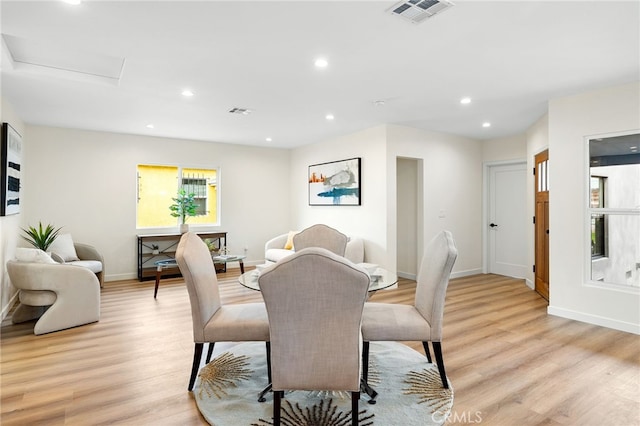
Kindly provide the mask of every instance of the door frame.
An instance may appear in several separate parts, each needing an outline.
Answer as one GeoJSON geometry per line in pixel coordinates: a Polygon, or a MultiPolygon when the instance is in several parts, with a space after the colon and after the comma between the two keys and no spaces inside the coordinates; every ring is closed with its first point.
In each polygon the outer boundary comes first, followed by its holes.
{"type": "Polygon", "coordinates": [[[488,230],[486,225],[489,219],[490,191],[490,169],[493,167],[511,165],[524,165],[526,171],[527,165],[526,157],[525,159],[518,159],[495,161],[491,161],[483,162],[482,200],[482,231],[481,235],[482,241],[482,272],[486,274],[489,270],[489,247],[490,243],[489,239],[488,230]]]}

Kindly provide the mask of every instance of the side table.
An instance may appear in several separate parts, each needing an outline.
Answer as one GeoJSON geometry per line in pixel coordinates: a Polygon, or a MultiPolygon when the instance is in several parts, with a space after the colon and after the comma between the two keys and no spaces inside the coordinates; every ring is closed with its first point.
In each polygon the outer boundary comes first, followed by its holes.
{"type": "MultiPolygon", "coordinates": [[[[176,259],[167,259],[154,262],[156,268],[155,282],[154,295],[154,300],[157,296],[157,294],[161,277],[162,277],[162,270],[170,268],[174,268],[178,267],[176,259]]],[[[243,260],[247,257],[243,255],[222,255],[220,256],[212,256],[214,263],[221,263],[238,262],[242,275],[245,272],[244,267],[243,260]]]]}

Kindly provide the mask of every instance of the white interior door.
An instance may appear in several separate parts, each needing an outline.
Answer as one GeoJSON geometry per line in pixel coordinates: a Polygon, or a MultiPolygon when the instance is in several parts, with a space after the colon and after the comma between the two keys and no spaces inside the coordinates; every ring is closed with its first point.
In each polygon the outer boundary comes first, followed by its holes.
{"type": "Polygon", "coordinates": [[[489,246],[488,263],[489,272],[523,279],[526,275],[526,233],[528,222],[526,218],[526,163],[518,163],[516,164],[497,165],[489,167],[489,201],[487,229],[489,246]]]}

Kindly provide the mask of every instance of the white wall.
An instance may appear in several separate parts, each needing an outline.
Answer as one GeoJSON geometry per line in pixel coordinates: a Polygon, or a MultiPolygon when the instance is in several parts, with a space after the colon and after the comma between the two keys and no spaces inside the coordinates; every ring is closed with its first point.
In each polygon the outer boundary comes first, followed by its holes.
{"type": "Polygon", "coordinates": [[[137,233],[154,233],[147,230],[136,231],[136,168],[138,163],[173,164],[220,168],[221,227],[205,229],[227,231],[228,247],[235,253],[242,253],[247,246],[247,264],[263,263],[264,255],[264,243],[278,231],[288,228],[290,222],[289,151],[209,142],[203,142],[34,126],[27,126],[24,157],[23,208],[21,227],[41,221],[64,227],[62,231],[71,233],[75,241],[84,242],[95,245],[105,256],[106,281],[137,277],[136,238],[137,233]]]}
{"type": "MultiPolygon", "coordinates": [[[[8,216],[0,217],[0,263],[1,267],[0,282],[0,296],[1,318],[5,317],[11,304],[12,299],[16,297],[16,289],[11,286],[5,266],[6,261],[14,257],[15,249],[18,243],[20,232],[20,223],[22,214],[17,214],[8,216]]],[[[24,143],[25,127],[23,122],[15,113],[11,105],[2,98],[0,113],[0,121],[9,123],[23,138],[23,145],[24,143]]]]}
{"type": "MultiPolygon", "coordinates": [[[[314,144],[293,149],[291,156],[291,204],[293,220],[291,226],[299,230],[316,223],[324,223],[335,228],[348,235],[358,236],[365,239],[365,258],[367,262],[376,263],[395,271],[395,257],[391,263],[387,256],[387,218],[385,212],[387,204],[386,135],[384,125],[314,144]],[[308,206],[308,165],[341,160],[361,156],[361,206],[308,206]]],[[[290,229],[283,229],[284,233],[290,229]]]]}
{"type": "MultiPolygon", "coordinates": [[[[397,241],[396,186],[396,158],[402,157],[423,159],[423,177],[424,209],[422,218],[423,230],[419,247],[421,258],[423,245],[443,229],[452,231],[458,250],[458,258],[453,270],[453,276],[462,276],[481,272],[482,259],[481,236],[482,194],[482,143],[471,139],[389,124],[387,130],[387,176],[389,192],[387,214],[388,218],[387,235],[388,241],[397,241]]],[[[390,244],[388,248],[390,258],[394,259],[395,265],[396,251],[395,244],[390,244]]]]}
{"type": "Polygon", "coordinates": [[[482,142],[482,153],[484,162],[493,162],[511,160],[525,160],[527,153],[527,139],[525,133],[504,138],[486,140],[482,142]]]}
{"type": "Polygon", "coordinates": [[[550,300],[549,313],[640,334],[640,296],[636,290],[618,290],[586,285],[587,256],[586,231],[586,215],[588,174],[585,137],[615,132],[638,130],[640,126],[640,83],[636,82],[551,101],[549,105],[549,160],[552,167],[549,175],[550,193],[550,300]]]}
{"type": "MultiPolygon", "coordinates": [[[[528,129],[526,134],[527,140],[526,154],[527,162],[527,168],[530,172],[527,173],[527,188],[529,188],[527,195],[527,211],[529,216],[533,218],[535,215],[535,205],[534,176],[532,172],[535,165],[535,155],[548,149],[549,144],[548,127],[548,114],[545,114],[535,123],[528,129]]],[[[528,264],[535,265],[535,226],[532,225],[527,233],[528,249],[528,264]]],[[[531,288],[535,288],[535,275],[532,269],[528,269],[526,279],[527,283],[531,288]]],[[[553,173],[553,163],[550,158],[550,173],[553,173]]]]}

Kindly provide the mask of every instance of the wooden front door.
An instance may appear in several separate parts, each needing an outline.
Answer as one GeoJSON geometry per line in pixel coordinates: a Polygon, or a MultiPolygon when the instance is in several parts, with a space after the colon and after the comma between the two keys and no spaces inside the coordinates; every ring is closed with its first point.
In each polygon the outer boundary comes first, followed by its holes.
{"type": "Polygon", "coordinates": [[[535,286],[535,290],[548,301],[549,299],[549,190],[549,186],[548,177],[549,173],[548,150],[535,155],[534,181],[535,189],[535,286]]]}

